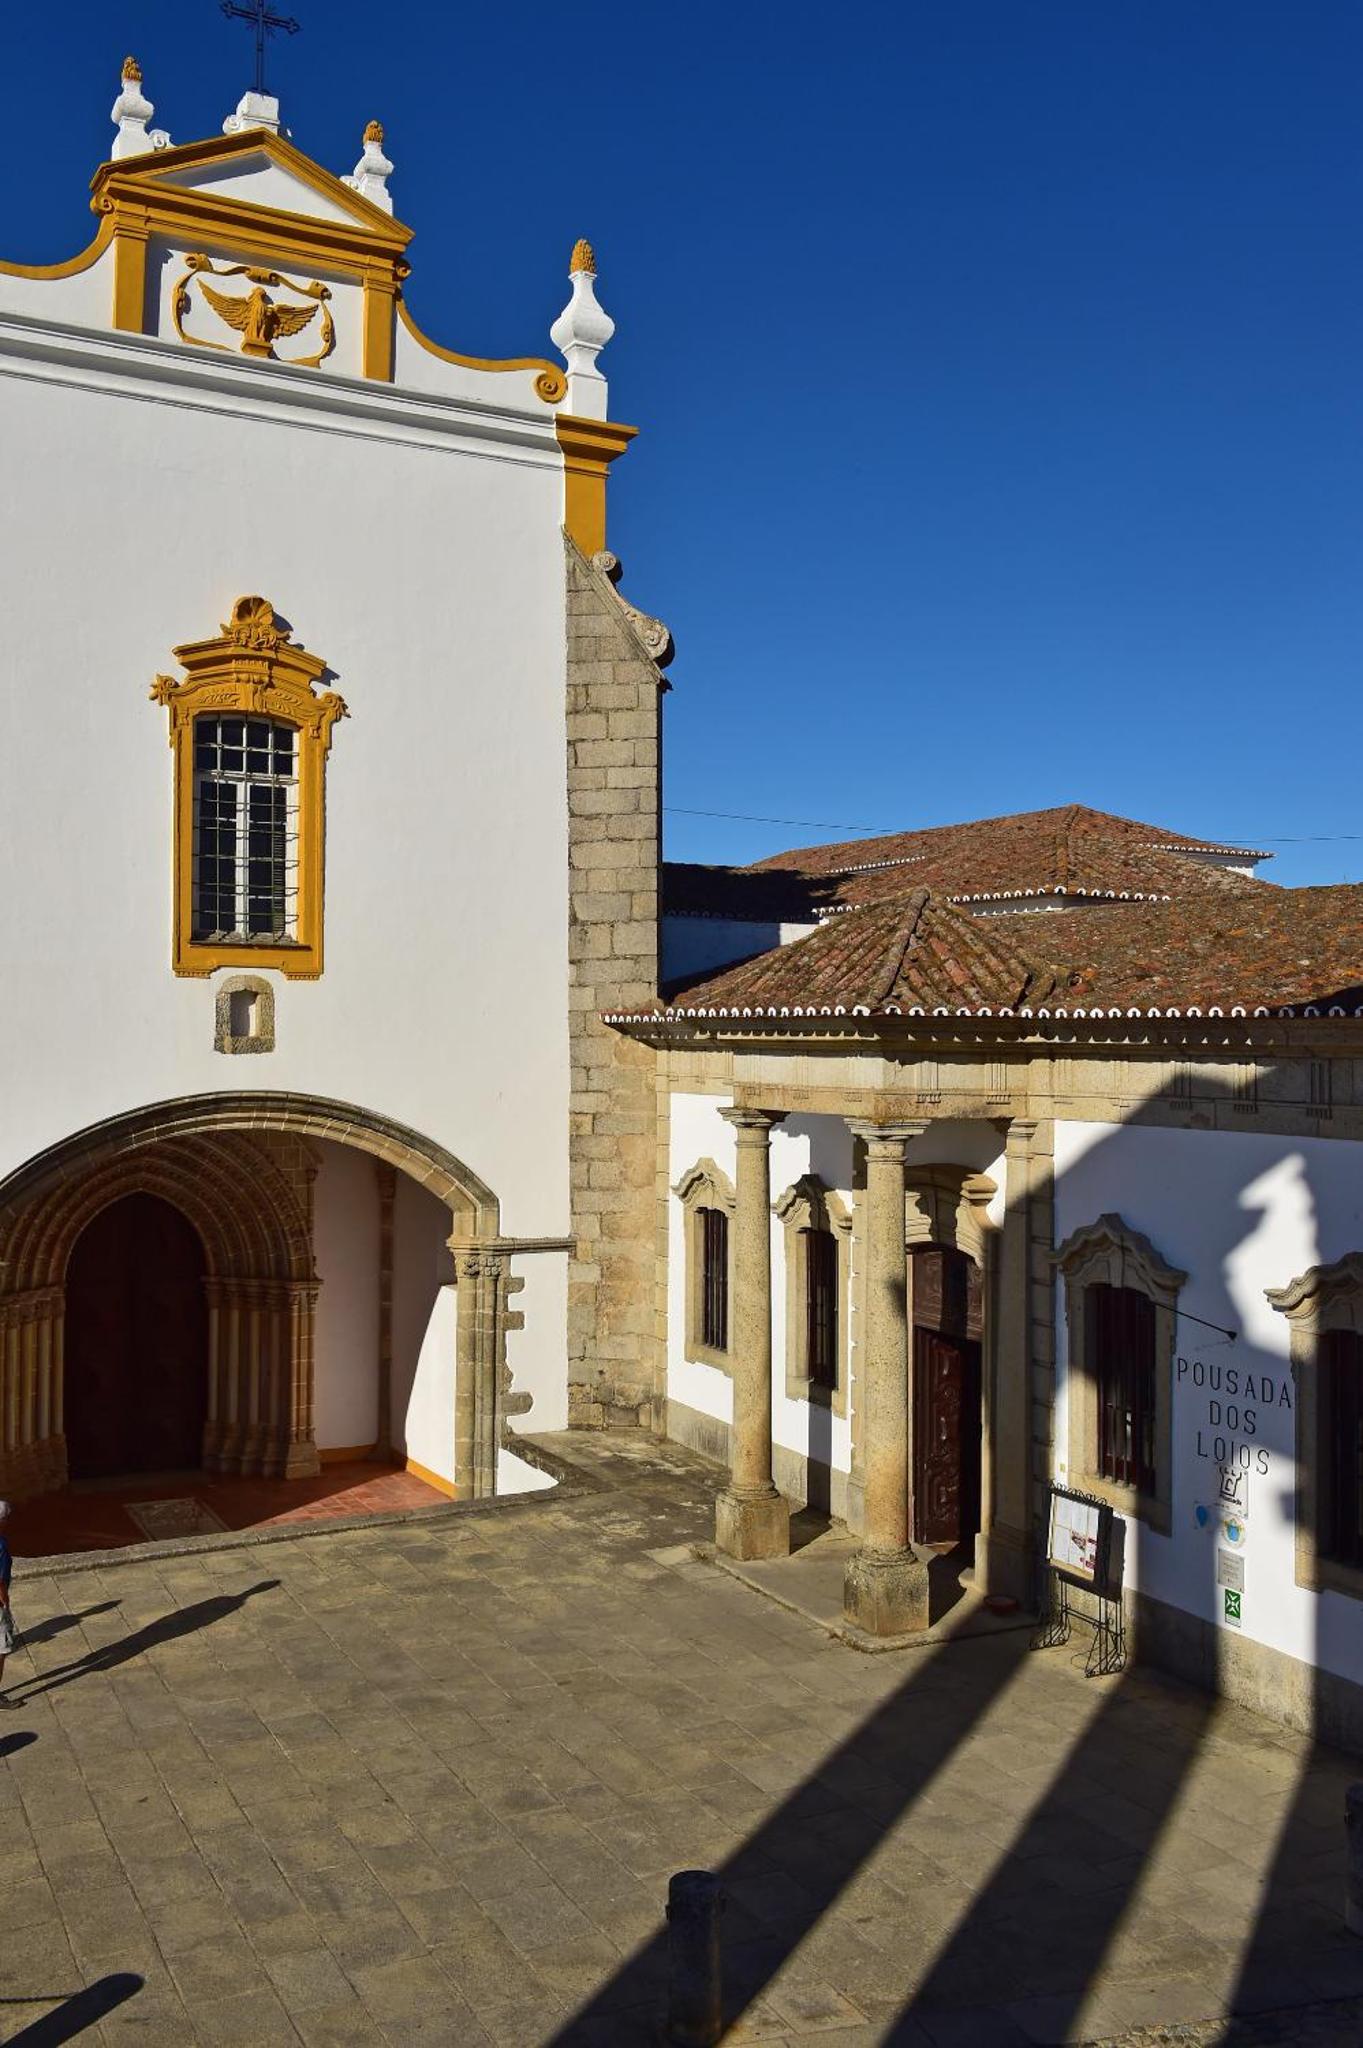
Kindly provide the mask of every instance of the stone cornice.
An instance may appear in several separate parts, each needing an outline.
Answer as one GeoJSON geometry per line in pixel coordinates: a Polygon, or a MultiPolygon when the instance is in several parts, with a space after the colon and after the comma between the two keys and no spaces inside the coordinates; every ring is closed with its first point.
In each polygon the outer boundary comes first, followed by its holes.
{"type": "Polygon", "coordinates": [[[462,450],[558,470],[562,464],[551,415],[419,393],[371,379],[329,374],[323,379],[281,363],[257,364],[232,355],[206,357],[154,338],[114,331],[106,333],[0,312],[0,374],[252,420],[266,417],[318,431],[441,449],[462,450]]]}
{"type": "Polygon", "coordinates": [[[603,1021],[617,1032],[661,1049],[730,1049],[747,1053],[769,1049],[826,1047],[883,1057],[917,1056],[926,1051],[983,1057],[1010,1050],[1021,1056],[1167,1057],[1172,1053],[1191,1058],[1232,1059],[1257,1055],[1363,1057],[1363,1017],[1318,1017],[1186,1016],[1179,1018],[1027,1018],[985,1015],[894,1017],[815,1012],[801,1014],[684,1016],[666,1011],[604,1014],[603,1021]]]}

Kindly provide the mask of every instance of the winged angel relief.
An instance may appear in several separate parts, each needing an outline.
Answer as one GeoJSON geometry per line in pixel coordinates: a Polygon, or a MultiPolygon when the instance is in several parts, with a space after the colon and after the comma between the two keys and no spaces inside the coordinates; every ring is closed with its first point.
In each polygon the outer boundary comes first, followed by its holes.
{"type": "Polygon", "coordinates": [[[186,270],[175,286],[172,303],[175,328],[180,339],[190,344],[232,352],[230,343],[212,341],[186,330],[185,322],[195,307],[190,287],[196,281],[204,302],[218,318],[241,335],[240,352],[251,358],[277,360],[274,342],[303,332],[321,313],[320,346],[315,354],[282,358],[300,367],[317,367],[335,348],[334,324],[328,302],[332,294],[327,286],[314,279],[300,284],[272,270],[243,265],[218,267],[203,253],[186,256],[186,270]],[[222,279],[242,277],[251,288],[248,293],[219,291],[207,282],[208,275],[222,279]],[[289,303],[271,295],[283,288],[307,303],[289,303]]]}

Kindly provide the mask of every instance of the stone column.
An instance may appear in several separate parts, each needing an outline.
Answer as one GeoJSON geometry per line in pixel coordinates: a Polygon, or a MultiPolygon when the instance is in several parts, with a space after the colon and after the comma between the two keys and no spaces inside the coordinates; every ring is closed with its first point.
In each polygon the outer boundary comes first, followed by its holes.
{"type": "Polygon", "coordinates": [[[789,1507],[773,1482],[771,1427],[772,1411],[770,1130],[783,1119],[783,1113],[732,1107],[720,1112],[735,1129],[737,1149],[729,1342],[733,1400],[729,1485],[716,1499],[716,1543],[727,1554],[744,1560],[789,1555],[789,1507]]]}
{"type": "Polygon", "coordinates": [[[929,1619],[927,1568],[910,1548],[910,1414],[905,1182],[905,1147],[928,1126],[922,1123],[887,1125],[853,1123],[851,1129],[864,1140],[866,1160],[865,1239],[863,1250],[862,1324],[857,1345],[856,1387],[863,1414],[864,1523],[862,1548],[848,1563],[844,1584],[844,1612],[849,1620],[869,1633],[883,1636],[925,1629],[929,1619]]]}
{"type": "Polygon", "coordinates": [[[283,1477],[316,1476],[322,1468],[315,1441],[314,1334],[318,1284],[317,1280],[287,1282],[289,1313],[289,1410],[288,1444],[283,1477]]]}
{"type": "Polygon", "coordinates": [[[994,1372],[987,1427],[991,1464],[990,1481],[991,1521],[982,1545],[985,1583],[988,1592],[1006,1594],[1025,1602],[1030,1596],[1031,1553],[1030,1474],[1030,1346],[1031,1324],[1030,1252],[1031,1145],[1037,1129],[1036,1120],[1015,1118],[1008,1124],[1005,1141],[1005,1210],[1000,1251],[997,1296],[998,1324],[993,1348],[994,1372]]]}
{"type": "Polygon", "coordinates": [[[485,1498],[495,1495],[497,1454],[501,1438],[502,1373],[507,1329],[520,1325],[506,1310],[507,1297],[516,1285],[510,1274],[508,1254],[491,1243],[453,1236],[447,1242],[456,1263],[456,1373],[453,1498],[485,1498]]]}

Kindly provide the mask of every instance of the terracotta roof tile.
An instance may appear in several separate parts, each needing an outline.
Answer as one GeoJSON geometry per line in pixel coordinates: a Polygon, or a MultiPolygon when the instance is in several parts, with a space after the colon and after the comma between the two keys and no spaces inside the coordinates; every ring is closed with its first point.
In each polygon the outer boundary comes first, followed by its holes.
{"type": "Polygon", "coordinates": [[[1027,886],[1034,877],[1069,883],[1069,868],[1102,848],[1177,850],[1215,854],[1240,851],[1251,857],[1251,849],[1232,849],[1157,826],[1076,804],[860,840],[794,849],[753,864],[748,872],[793,871],[810,876],[866,872],[870,865],[922,856],[950,862],[955,870],[987,867],[1016,873],[1023,879],[1002,886],[1027,886]]]}
{"type": "Polygon", "coordinates": [[[1102,899],[1142,901],[1190,894],[1253,895],[1272,885],[1189,856],[1234,851],[1191,840],[1173,841],[1165,829],[1077,805],[898,835],[892,839],[796,850],[743,869],[665,862],[663,869],[663,913],[799,921],[839,907],[901,900],[918,886],[965,904],[1062,896],[1081,903],[1102,899]]]}
{"type": "Polygon", "coordinates": [[[977,917],[926,891],[848,912],[809,936],[697,984],[673,1008],[673,1014],[712,1009],[820,1008],[887,1010],[1121,1010],[1155,1011],[1339,1006],[1350,1014],[1363,1002],[1363,884],[1311,889],[1258,889],[1249,894],[1216,893],[1142,906],[1096,906],[1082,914],[977,917]]]}

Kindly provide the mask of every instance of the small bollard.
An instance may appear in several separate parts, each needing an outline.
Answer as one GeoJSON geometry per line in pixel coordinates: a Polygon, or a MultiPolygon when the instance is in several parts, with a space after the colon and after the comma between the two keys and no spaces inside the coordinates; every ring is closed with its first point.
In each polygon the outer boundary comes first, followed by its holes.
{"type": "Polygon", "coordinates": [[[667,1916],[669,1927],[669,1985],[668,2040],[682,2048],[715,2048],[723,2029],[720,1934],[723,1893],[718,1876],[705,1870],[689,1870],[675,1873],[669,1881],[667,1916]]]}
{"type": "Polygon", "coordinates": [[[1356,1935],[1363,1936],[1363,1784],[1354,1784],[1347,1789],[1345,1803],[1346,1849],[1347,1858],[1345,1908],[1344,1916],[1347,1927],[1356,1935]]]}

